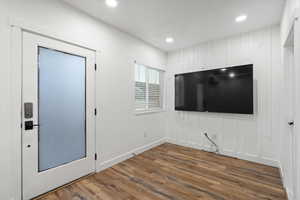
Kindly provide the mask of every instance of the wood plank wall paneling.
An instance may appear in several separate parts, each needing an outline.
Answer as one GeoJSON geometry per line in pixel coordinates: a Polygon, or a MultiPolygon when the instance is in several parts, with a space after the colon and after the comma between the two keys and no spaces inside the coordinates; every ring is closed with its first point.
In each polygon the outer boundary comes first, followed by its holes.
{"type": "Polygon", "coordinates": [[[286,200],[286,195],[283,189],[278,169],[276,168],[250,162],[218,155],[172,144],[164,144],[160,146],[143,153],[104,171],[90,176],[45,195],[38,198],[38,200],[126,200],[230,200],[258,200],[263,199],[282,200],[286,200]]]}
{"type": "Polygon", "coordinates": [[[216,140],[220,147],[223,154],[271,165],[278,166],[279,155],[280,135],[279,131],[283,122],[280,110],[281,105],[279,99],[283,85],[282,81],[283,77],[283,72],[281,63],[280,40],[280,33],[279,26],[274,26],[257,31],[243,34],[237,36],[215,41],[207,42],[194,47],[169,53],[168,58],[168,64],[166,78],[166,89],[167,125],[167,136],[170,142],[202,149],[208,149],[212,147],[202,134],[205,132],[216,136],[216,140]],[[195,71],[205,70],[230,66],[239,65],[254,63],[254,93],[255,115],[251,116],[245,115],[222,114],[210,113],[180,112],[174,112],[174,74],[195,71]]]}

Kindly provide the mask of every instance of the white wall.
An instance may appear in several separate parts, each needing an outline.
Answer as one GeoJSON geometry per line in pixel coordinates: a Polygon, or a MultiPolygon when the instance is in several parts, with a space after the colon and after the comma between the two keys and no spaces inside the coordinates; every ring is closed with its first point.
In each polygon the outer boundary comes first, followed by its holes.
{"type": "MultiPolygon", "coordinates": [[[[290,56],[284,45],[288,36],[291,31],[295,31],[294,37],[294,41],[298,43],[293,44],[290,48],[294,48],[298,49],[294,51],[296,60],[291,62],[295,62],[295,89],[294,93],[297,97],[295,102],[296,102],[294,110],[295,115],[294,118],[295,124],[294,131],[287,127],[286,122],[291,119],[285,118],[281,131],[280,159],[282,176],[283,176],[284,185],[287,191],[290,200],[295,200],[300,198],[300,186],[299,188],[300,180],[300,157],[300,144],[299,129],[298,125],[300,120],[299,117],[299,101],[299,78],[300,76],[298,67],[299,59],[300,52],[299,51],[299,36],[299,19],[296,23],[294,30],[291,29],[294,22],[295,17],[299,16],[299,12],[300,0],[287,0],[282,18],[281,27],[281,45],[283,65],[285,71],[289,70],[289,64],[294,57],[290,56]]],[[[286,103],[286,107],[288,103],[283,97],[282,101],[282,102],[286,103]]],[[[286,85],[291,78],[291,77],[287,77],[286,85]]],[[[284,113],[286,117],[289,113],[284,113]]],[[[283,92],[283,96],[287,94],[283,92]]]]}
{"type": "Polygon", "coordinates": [[[0,141],[0,176],[5,177],[0,183],[0,199],[9,199],[10,195],[11,183],[11,170],[10,172],[11,164],[10,160],[11,156],[9,153],[10,147],[10,129],[9,125],[10,121],[10,101],[9,97],[10,95],[9,74],[10,74],[8,62],[9,53],[8,55],[9,37],[9,33],[5,24],[5,20],[0,16],[0,58],[1,62],[0,67],[0,92],[1,96],[0,101],[0,114],[1,112],[0,121],[1,127],[0,136],[1,140],[0,141]]]}
{"type": "Polygon", "coordinates": [[[282,74],[280,54],[280,31],[278,25],[265,29],[243,34],[237,36],[215,41],[207,42],[194,47],[169,53],[168,57],[167,80],[167,106],[168,110],[167,125],[167,137],[173,142],[202,149],[209,149],[210,145],[203,136],[204,131],[211,135],[216,135],[218,144],[224,154],[267,164],[278,166],[279,154],[279,142],[280,98],[280,92],[282,85],[282,74]],[[252,116],[242,115],[188,112],[178,112],[174,111],[174,74],[201,70],[201,67],[205,67],[205,70],[210,69],[237,65],[248,64],[254,63],[255,95],[255,115],[252,116]]]}
{"type": "Polygon", "coordinates": [[[10,52],[10,32],[7,19],[12,18],[23,21],[27,23],[46,28],[72,40],[87,44],[95,47],[101,50],[101,56],[99,60],[99,70],[97,73],[97,104],[99,111],[99,115],[97,119],[97,148],[100,154],[97,164],[98,169],[103,168],[105,163],[123,154],[145,145],[150,144],[163,138],[164,136],[164,113],[151,114],[138,116],[134,115],[134,60],[155,67],[159,67],[163,69],[166,64],[166,54],[159,50],[150,46],[139,40],[91,18],[56,0],[0,0],[0,53],[1,57],[0,76],[1,112],[0,121],[1,125],[0,156],[0,199],[7,200],[13,198],[17,199],[19,194],[17,190],[17,182],[15,178],[17,172],[13,170],[14,164],[10,148],[17,148],[18,144],[12,140],[12,135],[18,133],[12,133],[9,126],[10,112],[10,83],[14,77],[10,77],[9,50],[10,52]],[[147,137],[144,137],[145,130],[147,137]]]}
{"type": "Polygon", "coordinates": [[[282,16],[281,27],[281,37],[282,45],[283,43],[287,37],[289,33],[291,24],[292,24],[293,18],[295,17],[297,8],[299,8],[300,6],[300,0],[287,0],[285,5],[284,12],[282,16]]]}

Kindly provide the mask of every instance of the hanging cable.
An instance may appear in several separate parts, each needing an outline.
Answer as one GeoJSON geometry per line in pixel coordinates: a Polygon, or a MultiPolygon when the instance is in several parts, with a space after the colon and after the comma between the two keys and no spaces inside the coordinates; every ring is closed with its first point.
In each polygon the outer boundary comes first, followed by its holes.
{"type": "Polygon", "coordinates": [[[213,147],[214,145],[216,149],[214,153],[220,154],[219,153],[219,148],[217,144],[209,137],[207,133],[204,133],[205,137],[213,144],[213,147]]]}

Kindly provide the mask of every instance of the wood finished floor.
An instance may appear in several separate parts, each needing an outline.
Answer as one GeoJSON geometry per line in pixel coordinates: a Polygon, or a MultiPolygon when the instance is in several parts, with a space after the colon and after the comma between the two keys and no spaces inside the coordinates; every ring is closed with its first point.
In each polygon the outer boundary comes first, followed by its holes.
{"type": "Polygon", "coordinates": [[[164,144],[130,159],[104,171],[90,176],[38,198],[40,200],[261,200],[287,200],[282,184],[278,169],[250,162],[227,157],[171,144],[164,144]]]}

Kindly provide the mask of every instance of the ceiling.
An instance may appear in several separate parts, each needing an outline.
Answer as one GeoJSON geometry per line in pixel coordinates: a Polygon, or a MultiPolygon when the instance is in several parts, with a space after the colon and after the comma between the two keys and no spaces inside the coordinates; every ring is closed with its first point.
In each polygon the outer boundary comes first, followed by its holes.
{"type": "Polygon", "coordinates": [[[279,24],[283,10],[285,0],[119,0],[119,6],[115,8],[106,7],[105,0],[62,0],[69,4],[102,21],[139,38],[144,41],[166,51],[171,51],[192,46],[198,43],[214,39],[221,38],[257,29],[274,24],[279,24]],[[242,14],[248,14],[247,21],[240,23],[235,23],[235,18],[242,14]],[[169,36],[174,37],[175,41],[173,44],[167,44],[164,39],[169,36]]]}

